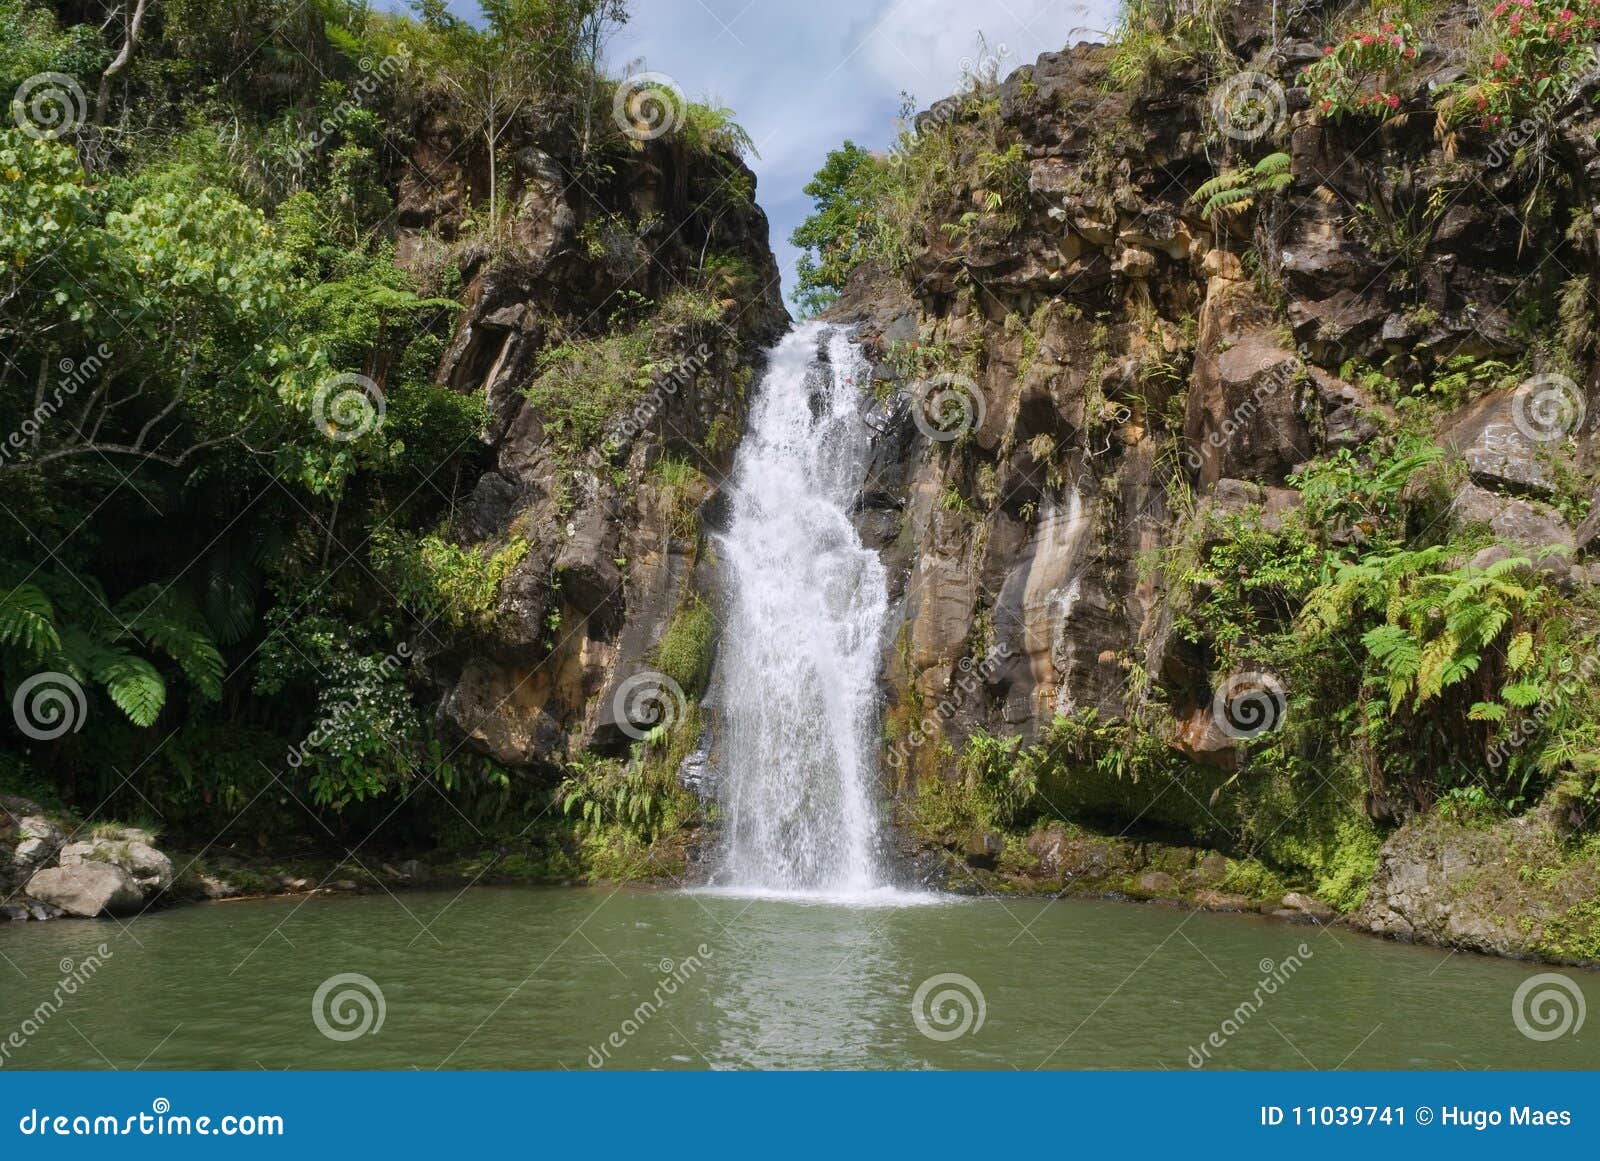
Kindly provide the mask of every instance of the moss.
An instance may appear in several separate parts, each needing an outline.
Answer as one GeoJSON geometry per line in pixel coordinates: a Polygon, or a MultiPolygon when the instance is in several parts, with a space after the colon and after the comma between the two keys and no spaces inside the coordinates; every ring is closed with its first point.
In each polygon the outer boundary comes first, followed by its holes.
{"type": "Polygon", "coordinates": [[[1587,963],[1600,961],[1600,900],[1588,899],[1569,908],[1546,925],[1545,937],[1535,948],[1540,954],[1549,958],[1587,963]]]}
{"type": "Polygon", "coordinates": [[[1288,890],[1288,885],[1280,875],[1256,859],[1229,859],[1227,870],[1217,889],[1228,893],[1242,895],[1255,901],[1280,900],[1288,890]]]}
{"type": "Polygon", "coordinates": [[[653,662],[660,671],[677,683],[688,698],[698,698],[703,691],[710,675],[714,655],[716,622],[713,612],[698,595],[691,595],[675,612],[654,652],[653,662]]]}

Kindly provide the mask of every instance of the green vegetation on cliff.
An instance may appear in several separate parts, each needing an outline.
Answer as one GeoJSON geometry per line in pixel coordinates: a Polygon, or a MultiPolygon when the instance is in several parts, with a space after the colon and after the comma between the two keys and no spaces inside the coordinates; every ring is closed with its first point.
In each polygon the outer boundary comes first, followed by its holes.
{"type": "MultiPolygon", "coordinates": [[[[1268,887],[1300,889],[1351,912],[1380,880],[1380,848],[1432,820],[1551,827],[1579,867],[1600,805],[1600,700],[1590,660],[1600,642],[1600,589],[1595,588],[1592,435],[1597,260],[1588,176],[1595,163],[1597,33],[1593,5],[1414,2],[1289,11],[1170,0],[1128,0],[1111,41],[1046,57],[1006,78],[980,76],[914,119],[882,154],[846,142],[808,188],[816,209],[799,230],[805,304],[863,318],[878,361],[874,393],[916,406],[931,383],[983,397],[958,437],[918,450],[898,542],[915,545],[886,736],[899,752],[904,813],[922,837],[1017,886],[1049,878],[1045,836],[1076,825],[1167,843],[1210,845],[1266,867],[1268,887]],[[974,690],[958,677],[999,645],[1028,654],[974,690]],[[1234,693],[1263,720],[1231,720],[1234,693]]],[[[1589,946],[1593,927],[1577,911],[1555,926],[1569,948],[1589,946]]]]}
{"type": "MultiPolygon", "coordinates": [[[[727,347],[723,299],[756,276],[718,231],[753,193],[738,158],[751,144],[729,113],[663,90],[665,126],[645,133],[613,113],[624,97],[598,65],[606,41],[628,15],[621,0],[486,0],[476,25],[430,0],[403,16],[345,0],[161,3],[88,25],[77,6],[0,0],[0,91],[18,95],[0,138],[0,685],[28,707],[0,723],[0,786],[107,815],[159,812],[172,839],[326,843],[385,824],[386,843],[545,841],[550,825],[524,826],[548,807],[559,770],[529,778],[439,725],[434,666],[495,635],[507,581],[553,530],[518,526],[462,531],[495,425],[478,365],[454,382],[447,375],[468,279],[525,261],[530,226],[520,206],[552,173],[584,195],[580,261],[620,283],[614,249],[686,227],[632,212],[625,198],[647,140],[672,155],[679,184],[696,183],[691,238],[700,263],[667,295],[642,279],[547,320],[548,348],[522,383],[564,458],[600,448],[607,425],[636,404],[686,334],[727,347]]],[[[687,683],[703,680],[704,619],[689,608],[664,649],[687,683]]],[[[570,858],[549,854],[551,873],[573,874],[570,858]]]]}

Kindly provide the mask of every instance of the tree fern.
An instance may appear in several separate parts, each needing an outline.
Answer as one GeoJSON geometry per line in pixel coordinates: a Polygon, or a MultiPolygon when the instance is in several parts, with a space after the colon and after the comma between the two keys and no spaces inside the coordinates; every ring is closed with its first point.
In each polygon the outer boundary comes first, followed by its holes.
{"type": "Polygon", "coordinates": [[[174,587],[149,585],[130,593],[118,606],[117,612],[130,631],[143,639],[146,644],[170,657],[204,698],[214,701],[221,697],[224,659],[210,636],[203,616],[188,594],[174,587]]]}

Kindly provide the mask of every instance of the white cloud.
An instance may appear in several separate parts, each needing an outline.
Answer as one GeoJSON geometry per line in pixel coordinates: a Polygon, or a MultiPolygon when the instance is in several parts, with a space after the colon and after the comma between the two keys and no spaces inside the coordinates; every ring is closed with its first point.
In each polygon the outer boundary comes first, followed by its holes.
{"type": "Polygon", "coordinates": [[[921,108],[956,90],[965,63],[976,60],[981,32],[1006,73],[1110,24],[1116,0],[857,0],[634,0],[634,17],[612,44],[608,57],[613,73],[642,56],[650,69],[669,73],[691,96],[709,96],[733,108],[758,147],[759,199],[771,218],[773,243],[790,288],[795,253],[786,240],[810,208],[801,190],[830,150],[848,138],[875,148],[891,141],[902,91],[911,92],[921,108]]]}

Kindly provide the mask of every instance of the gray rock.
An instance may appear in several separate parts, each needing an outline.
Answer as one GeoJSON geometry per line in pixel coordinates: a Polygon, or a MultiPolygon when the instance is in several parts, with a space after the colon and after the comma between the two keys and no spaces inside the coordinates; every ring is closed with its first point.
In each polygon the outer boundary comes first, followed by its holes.
{"type": "Polygon", "coordinates": [[[133,840],[99,838],[67,844],[61,849],[60,864],[64,867],[79,865],[86,862],[103,862],[117,865],[130,874],[142,889],[164,891],[174,880],[174,868],[169,858],[148,844],[148,831],[131,829],[121,833],[147,837],[133,840]]]}
{"type": "Polygon", "coordinates": [[[1514,406],[1515,392],[1502,391],[1486,395],[1465,406],[1452,420],[1441,437],[1441,442],[1462,455],[1475,480],[1480,483],[1551,496],[1556,490],[1556,479],[1549,462],[1561,444],[1540,442],[1529,437],[1516,422],[1514,406]]]}
{"type": "Polygon", "coordinates": [[[237,897],[242,894],[241,889],[221,878],[209,875],[202,875],[199,880],[201,891],[207,899],[218,900],[237,897]]]}
{"type": "Polygon", "coordinates": [[[400,863],[398,869],[401,876],[413,883],[420,883],[427,882],[431,877],[431,870],[427,865],[416,859],[409,859],[400,863]]]}
{"type": "Polygon", "coordinates": [[[1193,896],[1194,902],[1203,909],[1215,911],[1237,912],[1252,910],[1251,900],[1246,896],[1224,892],[1210,888],[1204,888],[1195,892],[1193,896]]]}
{"type": "Polygon", "coordinates": [[[68,914],[87,918],[107,914],[123,914],[137,911],[143,903],[143,894],[129,873],[115,864],[86,861],[72,865],[41,870],[34,874],[26,886],[27,893],[37,900],[60,908],[68,914]]]}
{"type": "Polygon", "coordinates": [[[1141,893],[1157,896],[1172,896],[1176,891],[1176,882],[1171,874],[1161,871],[1153,871],[1140,874],[1136,881],[1136,887],[1141,893]]]}
{"type": "Polygon", "coordinates": [[[1337,913],[1334,909],[1310,896],[1297,892],[1290,892],[1283,897],[1282,902],[1283,908],[1314,919],[1319,922],[1327,922],[1336,917],[1337,913]]]}
{"type": "Polygon", "coordinates": [[[1569,553],[1575,548],[1573,531],[1557,510],[1545,504],[1496,494],[1472,484],[1466,484],[1451,503],[1450,515],[1453,529],[1462,530],[1478,524],[1486,527],[1499,540],[1535,555],[1553,547],[1569,553]]]}
{"type": "Polygon", "coordinates": [[[27,815],[18,819],[20,840],[13,854],[13,862],[24,871],[30,871],[50,861],[61,844],[63,836],[59,828],[41,815],[27,815]]]}

